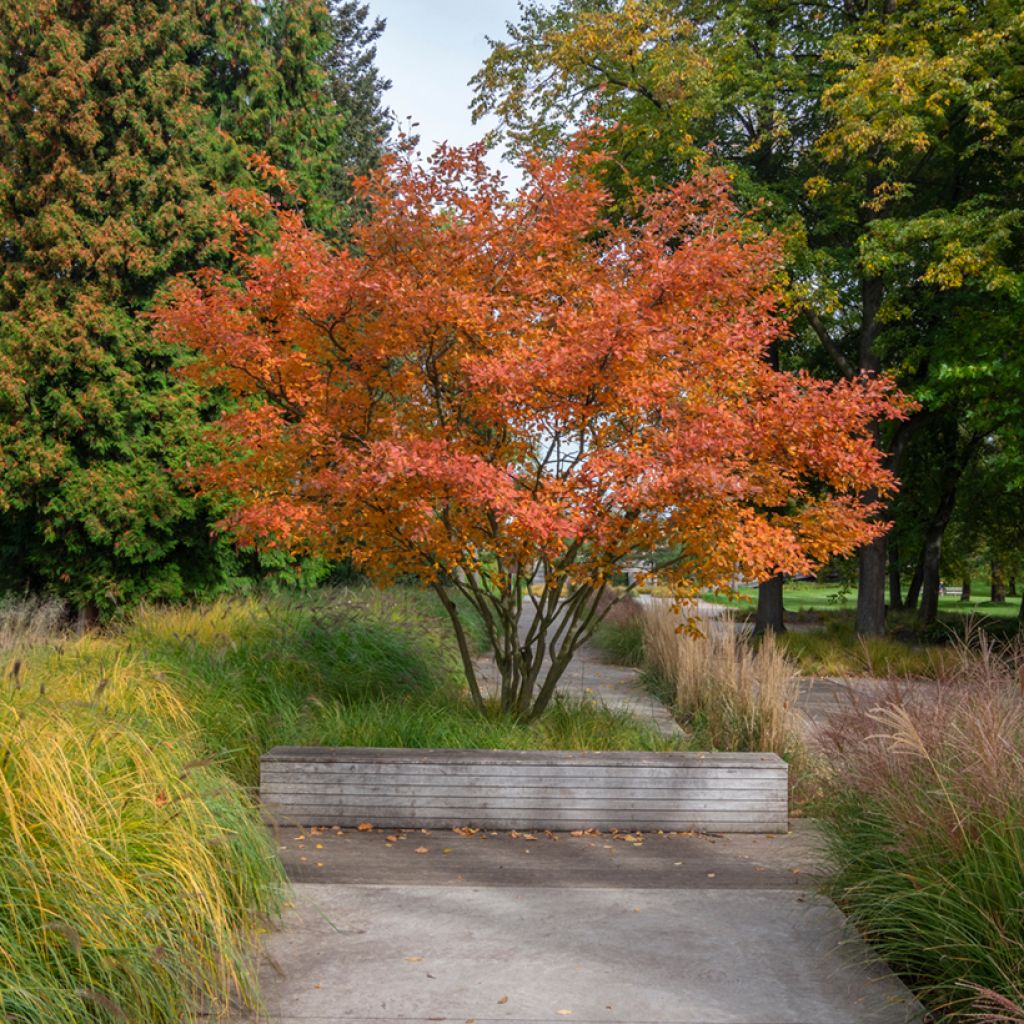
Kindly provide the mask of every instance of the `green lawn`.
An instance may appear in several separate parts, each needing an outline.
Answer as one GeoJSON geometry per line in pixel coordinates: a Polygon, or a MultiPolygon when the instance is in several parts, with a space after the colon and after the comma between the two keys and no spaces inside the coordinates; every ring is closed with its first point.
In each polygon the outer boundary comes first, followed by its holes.
{"type": "MultiPolygon", "coordinates": [[[[784,602],[787,612],[842,610],[853,610],[856,606],[857,591],[855,587],[844,590],[837,584],[822,584],[810,582],[788,583],[784,590],[784,602]]],[[[997,618],[1015,618],[1019,613],[1021,598],[1009,598],[1004,605],[990,605],[984,592],[967,603],[961,602],[959,597],[954,595],[941,596],[939,602],[940,612],[963,615],[970,613],[997,618]]],[[[753,587],[745,587],[740,589],[740,597],[732,599],[716,594],[705,594],[703,599],[741,609],[752,609],[756,607],[757,590],[753,587]]]]}

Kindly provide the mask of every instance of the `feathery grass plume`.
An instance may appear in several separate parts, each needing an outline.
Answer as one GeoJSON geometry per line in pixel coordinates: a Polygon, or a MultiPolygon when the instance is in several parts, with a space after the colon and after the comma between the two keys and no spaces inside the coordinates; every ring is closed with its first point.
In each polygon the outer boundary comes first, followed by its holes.
{"type": "Polygon", "coordinates": [[[991,990],[976,986],[969,986],[977,992],[972,1011],[965,1015],[965,1019],[980,1024],[1024,1024],[1024,1003],[1015,1002],[991,990]]]}
{"type": "Polygon", "coordinates": [[[734,620],[726,615],[700,623],[700,632],[685,628],[685,620],[675,613],[667,601],[644,605],[644,646],[649,670],[671,689],[677,714],[693,732],[698,743],[717,750],[773,751],[788,758],[800,757],[803,749],[796,718],[795,703],[798,693],[795,670],[770,634],[754,646],[738,633],[734,620]]]}
{"type": "Polygon", "coordinates": [[[879,707],[854,705],[830,722],[822,741],[835,769],[833,789],[823,804],[833,853],[840,868],[833,893],[880,952],[942,1018],[961,1019],[973,1009],[992,1013],[972,1019],[1015,1020],[997,1015],[1024,1003],[1024,705],[1019,681],[1024,649],[1018,641],[1003,645],[977,631],[955,647],[958,668],[940,684],[905,682],[893,688],[879,707]],[[978,989],[996,993],[1003,1004],[979,1008],[978,989]]]}

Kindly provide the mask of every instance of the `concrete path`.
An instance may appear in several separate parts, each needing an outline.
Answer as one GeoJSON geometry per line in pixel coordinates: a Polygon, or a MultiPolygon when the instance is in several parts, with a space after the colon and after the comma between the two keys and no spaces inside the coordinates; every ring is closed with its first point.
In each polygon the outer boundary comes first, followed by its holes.
{"type": "Polygon", "coordinates": [[[895,680],[870,677],[799,677],[799,693],[796,704],[807,738],[813,742],[829,724],[832,719],[854,708],[868,709],[907,699],[911,695],[917,699],[936,699],[942,685],[932,680],[895,680]]]}
{"type": "Polygon", "coordinates": [[[813,892],[823,860],[811,825],[784,836],[582,835],[306,830],[280,834],[280,852],[295,884],[295,903],[282,930],[269,937],[263,979],[268,1019],[283,1024],[413,1024],[428,1021],[535,1024],[565,1021],[637,1024],[906,1024],[920,1019],[920,1009],[903,986],[869,954],[832,903],[813,892]]]}

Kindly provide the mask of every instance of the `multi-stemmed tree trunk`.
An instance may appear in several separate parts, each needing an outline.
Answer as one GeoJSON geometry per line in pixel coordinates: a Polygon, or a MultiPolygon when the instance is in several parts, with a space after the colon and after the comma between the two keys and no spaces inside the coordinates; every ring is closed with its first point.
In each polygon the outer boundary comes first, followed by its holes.
{"type": "Polygon", "coordinates": [[[576,556],[584,555],[580,547],[570,546],[564,558],[556,562],[541,558],[528,567],[499,566],[509,585],[497,590],[482,574],[469,570],[453,574],[452,584],[477,614],[487,634],[498,675],[497,693],[489,693],[477,669],[464,618],[465,613],[440,580],[432,585],[452,624],[471,696],[481,709],[489,697],[496,697],[501,713],[524,720],[534,719],[546,710],[564,673],[577,650],[588,641],[606,614],[634,588],[634,583],[617,592],[606,585],[569,585],[564,575],[576,556]]]}

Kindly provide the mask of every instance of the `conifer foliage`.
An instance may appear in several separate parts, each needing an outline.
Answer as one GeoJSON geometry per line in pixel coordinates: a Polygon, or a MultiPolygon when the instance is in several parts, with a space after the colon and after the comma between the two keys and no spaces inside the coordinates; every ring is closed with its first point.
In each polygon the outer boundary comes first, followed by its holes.
{"type": "Polygon", "coordinates": [[[181,470],[206,456],[200,426],[216,409],[217,396],[205,396],[170,372],[182,356],[152,337],[143,313],[171,275],[218,259],[215,242],[224,189],[252,183],[252,155],[262,151],[289,170],[314,222],[327,229],[338,220],[327,199],[342,171],[344,114],[338,107],[328,55],[337,47],[339,27],[321,0],[293,0],[258,5],[244,0],[0,0],[0,327],[0,589],[55,590],[88,611],[104,611],[140,597],[178,599],[223,584],[238,565],[227,547],[210,541],[211,509],[182,486],[181,470]]]}

